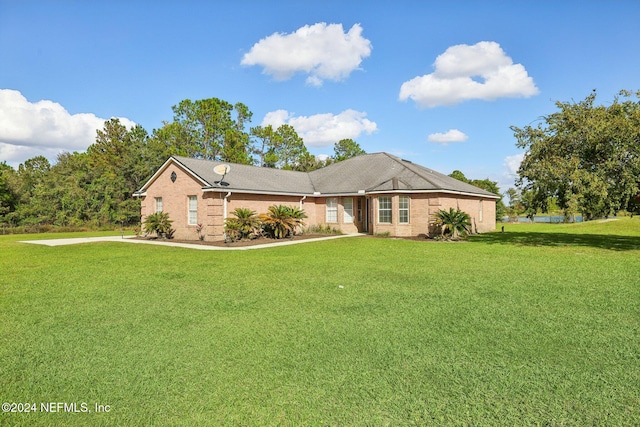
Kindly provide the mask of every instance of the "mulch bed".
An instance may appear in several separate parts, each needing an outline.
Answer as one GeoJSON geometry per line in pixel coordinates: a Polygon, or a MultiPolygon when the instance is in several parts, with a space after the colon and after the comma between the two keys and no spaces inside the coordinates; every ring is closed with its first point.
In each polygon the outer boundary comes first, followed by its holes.
{"type": "Polygon", "coordinates": [[[243,240],[226,243],[224,241],[190,240],[168,239],[163,239],[143,237],[135,237],[139,240],[151,240],[170,243],[181,243],[197,245],[201,245],[223,247],[242,247],[260,245],[282,242],[289,241],[296,241],[326,237],[330,237],[333,235],[321,234],[306,234],[302,235],[297,235],[290,238],[279,239],[261,238],[250,240],[243,240]]]}
{"type": "MultiPolygon", "coordinates": [[[[155,240],[160,242],[175,243],[181,243],[197,245],[201,245],[221,247],[243,247],[261,245],[289,241],[298,241],[317,238],[330,237],[333,235],[323,234],[305,234],[303,235],[297,235],[291,238],[278,239],[264,238],[260,238],[252,240],[244,240],[226,243],[223,241],[210,241],[169,239],[171,240],[145,237],[137,237],[138,240],[155,240]]],[[[437,241],[422,235],[418,236],[396,237],[377,236],[371,235],[365,235],[360,238],[376,238],[387,239],[406,240],[426,242],[435,242],[437,241]]],[[[465,242],[459,240],[458,242],[465,242]]]]}

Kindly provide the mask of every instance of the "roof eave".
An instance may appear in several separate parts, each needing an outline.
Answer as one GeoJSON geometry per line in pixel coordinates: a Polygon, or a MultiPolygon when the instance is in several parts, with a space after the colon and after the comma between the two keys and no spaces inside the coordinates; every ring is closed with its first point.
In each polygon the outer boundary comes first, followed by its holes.
{"type": "Polygon", "coordinates": [[[217,187],[207,186],[202,188],[202,192],[209,192],[224,193],[229,192],[247,194],[275,195],[280,195],[301,197],[306,196],[313,196],[313,193],[301,192],[272,191],[262,190],[246,189],[227,187],[217,187]]]}
{"type": "Polygon", "coordinates": [[[461,195],[486,198],[498,199],[501,197],[497,195],[484,194],[443,189],[424,189],[420,190],[418,189],[404,190],[398,189],[394,190],[393,189],[389,190],[371,190],[366,192],[367,195],[380,194],[403,193],[441,193],[461,195]]]}

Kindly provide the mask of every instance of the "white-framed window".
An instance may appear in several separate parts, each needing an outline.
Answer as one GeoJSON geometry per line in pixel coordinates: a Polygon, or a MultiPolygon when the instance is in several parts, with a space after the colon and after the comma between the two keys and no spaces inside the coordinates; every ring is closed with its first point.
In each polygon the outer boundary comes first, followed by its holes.
{"type": "Polygon", "coordinates": [[[481,199],[479,202],[479,212],[478,219],[479,217],[479,222],[482,222],[483,220],[483,202],[481,199]]]}
{"type": "Polygon", "coordinates": [[[354,222],[353,209],[353,199],[351,198],[345,198],[343,199],[344,211],[344,223],[352,223],[354,222]]]}
{"type": "Polygon", "coordinates": [[[197,206],[197,196],[188,196],[188,225],[197,225],[198,223],[197,206]]]}
{"type": "Polygon", "coordinates": [[[410,208],[410,200],[409,196],[405,196],[401,195],[399,198],[399,211],[398,222],[404,224],[408,224],[410,216],[409,214],[410,208]]]}
{"type": "Polygon", "coordinates": [[[162,212],[163,210],[163,208],[162,197],[155,197],[155,212],[162,212]]]}
{"type": "Polygon", "coordinates": [[[329,223],[334,223],[338,221],[338,207],[337,198],[327,198],[326,201],[326,222],[329,223]]]}
{"type": "Polygon", "coordinates": [[[378,223],[392,223],[392,198],[389,196],[378,196],[378,223]]]}

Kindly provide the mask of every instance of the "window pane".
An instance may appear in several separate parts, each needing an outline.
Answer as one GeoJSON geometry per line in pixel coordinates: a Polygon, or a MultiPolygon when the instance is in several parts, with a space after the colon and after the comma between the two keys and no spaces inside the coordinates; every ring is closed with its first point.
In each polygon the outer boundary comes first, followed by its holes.
{"type": "Polygon", "coordinates": [[[197,225],[197,196],[189,196],[188,199],[188,224],[191,225],[197,225]]]}
{"type": "Polygon", "coordinates": [[[382,196],[378,198],[379,209],[378,207],[378,219],[380,223],[392,223],[392,214],[391,212],[392,208],[391,197],[386,196],[382,196]]]}
{"type": "Polygon", "coordinates": [[[383,197],[379,197],[379,205],[380,209],[391,209],[391,197],[385,196],[381,196],[383,197]]]}
{"type": "Polygon", "coordinates": [[[351,198],[345,198],[344,201],[344,223],[353,223],[353,199],[351,198]]]}
{"type": "Polygon", "coordinates": [[[162,203],[162,197],[156,197],[155,200],[155,205],[156,203],[155,210],[157,212],[162,212],[163,208],[162,203]]]}
{"type": "Polygon", "coordinates": [[[327,198],[326,201],[326,222],[337,222],[337,198],[327,198]]]}
{"type": "Polygon", "coordinates": [[[399,199],[399,208],[402,209],[408,209],[409,207],[409,197],[407,196],[400,196],[399,199]]]}
{"type": "Polygon", "coordinates": [[[409,223],[409,196],[400,196],[399,199],[399,223],[409,223]]]}

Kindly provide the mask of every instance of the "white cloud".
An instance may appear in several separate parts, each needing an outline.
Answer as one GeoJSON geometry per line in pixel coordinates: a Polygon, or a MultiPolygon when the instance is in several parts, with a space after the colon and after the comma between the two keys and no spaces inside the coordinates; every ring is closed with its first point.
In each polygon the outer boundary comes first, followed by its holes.
{"type": "Polygon", "coordinates": [[[377,124],[367,119],[366,118],[366,113],[348,109],[336,115],[331,113],[319,114],[308,116],[295,116],[285,110],[278,110],[267,114],[262,122],[262,126],[271,125],[275,128],[283,124],[288,124],[292,126],[303,140],[307,146],[318,147],[323,147],[332,146],[342,139],[356,139],[363,133],[370,134],[377,131],[377,124]]]}
{"type": "Polygon", "coordinates": [[[402,84],[399,97],[402,102],[412,98],[420,107],[434,107],[442,105],[452,105],[472,99],[491,100],[507,97],[530,97],[540,92],[522,64],[513,64],[512,59],[505,53],[498,43],[483,41],[471,46],[462,44],[450,47],[443,53],[437,57],[434,65],[435,71],[430,74],[416,77],[402,84]]]}
{"type": "Polygon", "coordinates": [[[520,153],[522,154],[518,154],[506,157],[503,164],[506,171],[505,174],[508,178],[515,179],[518,175],[518,170],[524,158],[525,153],[520,153]]]}
{"type": "Polygon", "coordinates": [[[468,136],[462,132],[457,129],[452,129],[444,133],[435,133],[428,136],[428,141],[439,144],[444,145],[455,142],[463,142],[467,140],[468,136]]]}
{"type": "Polygon", "coordinates": [[[287,123],[288,118],[290,117],[290,113],[285,110],[282,109],[267,113],[263,119],[261,126],[266,126],[271,125],[275,130],[282,125],[287,123]]]}
{"type": "Polygon", "coordinates": [[[502,192],[506,192],[510,188],[515,187],[515,182],[518,177],[518,170],[522,161],[523,161],[525,154],[523,153],[505,157],[503,164],[503,172],[498,181],[499,186],[502,192]]]}
{"type": "Polygon", "coordinates": [[[334,24],[318,23],[310,26],[306,25],[290,34],[275,33],[257,42],[242,58],[241,64],[249,66],[258,65],[263,67],[263,73],[271,75],[277,80],[287,80],[298,72],[308,73],[307,83],[314,86],[321,86],[324,80],[340,81],[348,77],[353,70],[358,69],[363,59],[369,56],[372,49],[371,42],[362,36],[362,27],[358,24],[353,25],[349,31],[345,34],[342,24],[334,24]]]}
{"type": "MultiPolygon", "coordinates": [[[[32,103],[27,100],[19,91],[7,89],[0,89],[0,159],[5,159],[14,163],[23,161],[38,155],[42,155],[53,160],[57,154],[63,151],[83,151],[90,145],[95,142],[96,130],[102,129],[106,120],[89,113],[71,114],[58,103],[47,100],[43,100],[32,103]]],[[[119,118],[120,122],[127,127],[135,126],[135,123],[125,118],[119,118]]]]}

